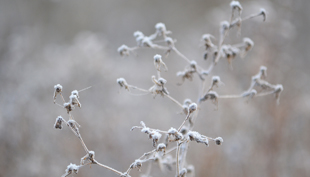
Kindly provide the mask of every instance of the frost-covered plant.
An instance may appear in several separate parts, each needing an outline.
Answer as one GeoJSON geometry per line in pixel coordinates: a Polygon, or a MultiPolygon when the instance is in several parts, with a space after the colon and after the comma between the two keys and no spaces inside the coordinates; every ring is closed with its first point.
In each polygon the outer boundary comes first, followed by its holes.
{"type": "Polygon", "coordinates": [[[57,129],[62,129],[63,125],[67,125],[79,139],[86,153],[81,159],[79,165],[70,163],[65,171],[64,177],[74,173],[77,174],[81,167],[93,164],[98,165],[112,171],[117,175],[123,177],[129,177],[131,170],[136,169],[140,170],[146,162],[150,164],[146,174],[140,175],[145,177],[150,175],[152,164],[158,163],[162,170],[166,168],[170,170],[175,169],[177,177],[195,176],[195,167],[186,162],[186,155],[189,149],[189,143],[194,142],[204,144],[208,147],[211,140],[217,145],[222,145],[224,141],[222,137],[211,138],[193,130],[200,109],[203,109],[202,103],[209,100],[216,105],[216,109],[218,109],[219,100],[226,98],[246,98],[251,99],[260,96],[274,95],[278,103],[283,87],[281,84],[273,85],[266,81],[267,75],[267,67],[261,66],[257,74],[252,77],[250,86],[247,90],[240,94],[234,95],[221,95],[214,90],[218,87],[225,85],[221,80],[219,76],[213,76],[211,84],[206,83],[205,78],[210,75],[213,69],[221,59],[226,59],[231,67],[233,66],[232,61],[239,57],[243,58],[254,46],[254,42],[249,38],[243,38],[242,43],[232,44],[226,44],[225,39],[232,28],[237,27],[240,34],[241,24],[245,21],[258,16],[263,16],[264,22],[266,18],[266,11],[262,8],[259,13],[253,14],[243,18],[241,17],[243,8],[237,0],[230,3],[231,11],[231,16],[229,21],[224,21],[220,23],[220,36],[217,38],[210,34],[203,34],[201,39],[205,47],[205,51],[203,58],[207,61],[211,57],[212,63],[208,68],[204,68],[195,61],[188,58],[177,49],[175,44],[176,40],[168,36],[173,32],[168,31],[164,23],[157,23],[155,26],[155,32],[148,36],[139,31],[133,32],[137,45],[133,47],[129,47],[125,45],[120,46],[117,50],[121,56],[128,56],[141,48],[148,48],[164,50],[165,58],[172,52],[174,52],[188,63],[183,71],[177,72],[177,77],[181,77],[181,85],[187,80],[191,81],[195,77],[199,77],[202,84],[201,90],[208,90],[200,95],[196,103],[187,98],[182,104],[170,95],[166,86],[167,80],[161,77],[161,70],[168,71],[168,67],[164,62],[164,56],[157,54],[153,56],[156,75],[151,76],[152,85],[147,89],[140,88],[129,84],[123,77],[116,80],[120,87],[131,93],[135,90],[143,93],[153,95],[154,99],[157,95],[168,98],[180,107],[180,111],[184,116],[184,120],[179,127],[172,127],[167,130],[163,130],[148,127],[142,120],[138,126],[132,126],[131,131],[138,129],[150,139],[154,149],[145,153],[130,164],[128,169],[124,172],[120,171],[98,162],[95,158],[95,152],[89,150],[83,140],[79,130],[80,126],[74,118],[72,112],[76,106],[81,108],[80,98],[79,93],[89,88],[78,91],[76,90],[72,91],[68,101],[66,102],[62,94],[64,88],[59,84],[54,86],[54,94],[53,98],[55,104],[58,94],[61,97],[63,104],[56,104],[66,109],[69,118],[66,120],[61,116],[57,116],[54,126],[57,129]],[[162,37],[166,44],[164,46],[156,44],[156,40],[162,37]],[[175,151],[175,156],[170,154],[175,151]],[[218,44],[213,43],[217,40],[218,44]]]}

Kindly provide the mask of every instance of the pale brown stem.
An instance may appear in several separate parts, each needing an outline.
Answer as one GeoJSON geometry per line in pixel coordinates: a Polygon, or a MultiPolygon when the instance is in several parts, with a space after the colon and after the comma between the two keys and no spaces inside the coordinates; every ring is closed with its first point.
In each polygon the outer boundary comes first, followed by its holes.
{"type": "Polygon", "coordinates": [[[98,161],[94,160],[94,163],[102,167],[114,172],[115,173],[121,176],[123,173],[117,170],[115,170],[115,169],[100,163],[98,161]]]}

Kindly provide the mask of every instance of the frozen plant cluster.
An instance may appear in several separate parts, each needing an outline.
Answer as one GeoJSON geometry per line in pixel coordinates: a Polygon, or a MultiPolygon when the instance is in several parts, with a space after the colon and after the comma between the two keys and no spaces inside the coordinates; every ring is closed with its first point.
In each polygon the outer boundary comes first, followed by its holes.
{"type": "Polygon", "coordinates": [[[169,36],[173,33],[167,29],[165,23],[157,23],[155,26],[155,32],[150,35],[146,35],[140,31],[134,32],[134,37],[137,45],[133,47],[129,47],[125,45],[120,46],[117,51],[122,56],[128,56],[143,48],[159,49],[165,51],[162,55],[156,54],[153,58],[156,75],[151,76],[152,85],[145,89],[130,84],[123,78],[117,78],[116,83],[130,93],[137,92],[141,92],[147,95],[151,95],[155,98],[158,95],[167,98],[179,106],[180,111],[184,116],[184,120],[179,127],[172,127],[167,130],[163,130],[149,127],[142,120],[138,126],[133,126],[130,131],[139,130],[147,136],[153,146],[153,150],[144,153],[129,165],[128,169],[124,171],[120,171],[99,162],[95,159],[95,152],[88,149],[82,138],[79,130],[80,126],[74,118],[71,112],[77,107],[81,108],[80,98],[79,93],[91,87],[78,91],[76,90],[72,91],[67,103],[62,95],[63,88],[60,84],[54,85],[54,103],[65,109],[68,115],[68,121],[61,116],[57,116],[54,126],[57,129],[62,129],[63,125],[67,125],[79,139],[85,151],[86,155],[82,157],[78,165],[70,163],[62,177],[68,176],[72,174],[77,174],[81,168],[92,164],[97,165],[112,171],[117,175],[123,177],[129,177],[132,170],[135,169],[140,170],[146,162],[149,165],[146,173],[140,175],[146,177],[151,175],[151,168],[153,164],[158,164],[162,170],[175,170],[175,177],[195,177],[195,167],[187,162],[186,157],[191,141],[209,146],[213,141],[215,145],[222,145],[224,141],[222,137],[218,137],[212,138],[194,130],[194,126],[203,102],[210,101],[215,105],[215,109],[218,109],[218,103],[220,99],[235,98],[247,98],[249,100],[259,96],[274,95],[279,104],[280,93],[284,90],[282,84],[272,84],[266,81],[267,75],[267,67],[261,66],[257,74],[252,76],[249,88],[242,93],[234,95],[224,95],[220,94],[215,91],[217,87],[225,85],[219,76],[212,76],[212,83],[206,83],[206,78],[211,74],[213,69],[219,61],[226,59],[231,69],[233,66],[233,59],[246,57],[244,56],[254,48],[254,42],[249,38],[243,38],[240,43],[232,44],[225,43],[225,39],[232,28],[238,28],[238,33],[241,33],[241,27],[244,22],[255,17],[262,16],[265,22],[266,16],[266,12],[263,8],[257,13],[242,18],[242,7],[239,1],[232,1],[230,4],[231,12],[230,19],[220,23],[219,34],[218,39],[211,34],[203,34],[201,40],[205,47],[205,52],[203,56],[203,60],[213,60],[209,67],[205,68],[199,65],[196,60],[191,60],[178,50],[175,44],[176,40],[169,36]],[[182,71],[177,72],[176,75],[182,81],[177,85],[181,85],[188,81],[192,81],[193,77],[198,77],[202,83],[200,89],[204,91],[196,102],[186,98],[182,103],[172,97],[166,86],[168,81],[161,76],[162,71],[168,72],[168,67],[164,61],[172,52],[176,53],[180,59],[184,59],[187,64],[182,71]],[[161,40],[165,41],[166,45],[159,45],[155,40],[161,40]],[[63,104],[56,103],[56,98],[60,96],[63,104]],[[218,42],[216,45],[214,41],[218,42]]]}

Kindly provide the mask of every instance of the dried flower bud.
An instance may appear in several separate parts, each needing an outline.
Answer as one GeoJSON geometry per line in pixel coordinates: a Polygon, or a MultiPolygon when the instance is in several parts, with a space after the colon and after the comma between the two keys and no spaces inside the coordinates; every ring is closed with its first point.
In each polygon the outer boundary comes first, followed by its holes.
{"type": "Polygon", "coordinates": [[[149,90],[153,95],[155,99],[155,97],[158,93],[159,94],[162,96],[166,95],[164,94],[169,95],[169,93],[165,87],[164,86],[164,85],[167,81],[165,79],[161,78],[160,77],[157,81],[155,76],[152,76],[152,80],[155,85],[152,86],[149,90]]]}
{"type": "Polygon", "coordinates": [[[71,120],[68,121],[67,124],[75,133],[79,138],[80,135],[78,127],[79,126],[76,121],[71,119],[71,120]]]}
{"type": "Polygon", "coordinates": [[[252,49],[254,45],[254,42],[249,38],[243,38],[243,42],[245,45],[245,51],[248,51],[252,49]]]}
{"type": "Polygon", "coordinates": [[[207,146],[209,146],[208,140],[207,138],[202,136],[202,135],[195,131],[189,131],[187,134],[190,140],[192,141],[196,141],[198,143],[203,143],[207,146]]]}
{"type": "Polygon", "coordinates": [[[164,143],[161,143],[157,145],[157,149],[155,150],[159,151],[163,151],[165,154],[166,146],[164,143]]]}
{"type": "Polygon", "coordinates": [[[277,100],[277,104],[279,104],[280,96],[280,95],[283,90],[283,86],[281,84],[277,84],[279,85],[276,85],[274,89],[275,97],[277,100]]]}
{"type": "Polygon", "coordinates": [[[79,168],[80,167],[75,164],[70,163],[70,165],[68,165],[66,171],[65,169],[65,174],[62,175],[62,177],[66,177],[73,173],[77,174],[79,169],[79,168]]]}
{"type": "Polygon", "coordinates": [[[185,105],[189,106],[192,102],[190,99],[185,99],[183,103],[183,105],[185,105]]]}
{"type": "Polygon", "coordinates": [[[196,103],[192,103],[190,104],[188,110],[189,108],[189,113],[191,114],[193,112],[197,110],[197,104],[196,103]]]}
{"type": "Polygon", "coordinates": [[[165,43],[166,42],[168,46],[173,47],[175,42],[171,37],[166,37],[165,39],[165,43]]]}
{"type": "Polygon", "coordinates": [[[119,78],[118,77],[117,82],[120,86],[120,87],[124,87],[125,89],[129,91],[129,87],[125,79],[123,78],[119,78]]]}
{"type": "Polygon", "coordinates": [[[140,169],[142,166],[143,161],[139,159],[136,159],[135,162],[132,163],[130,167],[131,169],[136,168],[140,171],[140,169]]]}
{"type": "Polygon", "coordinates": [[[168,82],[163,78],[159,78],[158,81],[158,83],[162,86],[168,82]]]}
{"type": "Polygon", "coordinates": [[[95,152],[93,151],[89,151],[89,155],[90,159],[94,159],[95,157],[95,152]]]}
{"type": "Polygon", "coordinates": [[[183,137],[182,133],[178,132],[179,131],[172,127],[168,130],[169,140],[172,141],[178,141],[183,139],[183,137]]]}
{"type": "Polygon", "coordinates": [[[218,137],[214,139],[215,143],[218,145],[222,145],[223,141],[222,137],[218,137]]]}
{"type": "Polygon", "coordinates": [[[81,158],[80,165],[83,165],[87,163],[88,162],[94,162],[95,154],[95,152],[93,151],[89,151],[88,154],[87,154],[83,157],[81,158]]]}
{"type": "Polygon", "coordinates": [[[167,31],[166,28],[165,24],[163,23],[158,23],[155,25],[156,31],[157,32],[159,36],[164,35],[165,35],[167,31]]]}
{"type": "Polygon", "coordinates": [[[197,67],[197,62],[193,60],[190,62],[190,66],[194,69],[198,68],[197,67]]]}
{"type": "Polygon", "coordinates": [[[172,127],[168,130],[168,134],[171,135],[173,135],[177,133],[178,131],[178,130],[172,127]]]}
{"type": "Polygon", "coordinates": [[[54,98],[54,102],[55,104],[56,96],[59,94],[61,94],[62,90],[63,87],[59,84],[58,84],[54,86],[54,95],[53,100],[54,98]]]}
{"type": "Polygon", "coordinates": [[[118,53],[122,56],[127,55],[125,56],[129,56],[129,54],[130,48],[128,46],[124,45],[121,46],[117,49],[118,53]]]}
{"type": "Polygon", "coordinates": [[[153,140],[153,147],[156,147],[156,145],[158,141],[161,137],[162,136],[159,132],[155,131],[152,131],[150,134],[150,138],[154,139],[153,140]]]}
{"type": "Polygon", "coordinates": [[[162,56],[158,54],[157,53],[154,57],[154,62],[156,63],[160,63],[162,59],[162,56]]]}
{"type": "Polygon", "coordinates": [[[58,84],[54,86],[55,92],[60,93],[62,92],[62,88],[64,88],[59,84],[58,84]]]}
{"type": "Polygon", "coordinates": [[[77,90],[73,90],[71,93],[71,95],[76,95],[78,99],[79,97],[79,92],[77,90]]]}
{"type": "Polygon", "coordinates": [[[197,138],[198,140],[201,136],[198,132],[194,131],[189,131],[187,135],[188,135],[191,141],[196,141],[197,138]]]}
{"type": "Polygon", "coordinates": [[[281,84],[277,84],[279,85],[276,85],[274,90],[276,90],[273,92],[278,93],[279,93],[283,91],[283,86],[281,84]]]}
{"type": "MultiPolygon", "coordinates": [[[[211,40],[212,37],[214,40],[214,36],[210,34],[205,34],[202,36],[202,40],[205,42],[206,50],[209,48],[214,47],[214,45],[211,40]]],[[[207,59],[207,56],[205,56],[205,59],[207,59]]]]}
{"type": "Polygon", "coordinates": [[[54,125],[55,128],[58,129],[62,129],[62,122],[65,120],[61,117],[63,116],[58,116],[56,119],[56,121],[54,125]]]}
{"type": "Polygon", "coordinates": [[[221,25],[221,34],[224,34],[225,32],[225,31],[229,30],[230,26],[229,22],[227,21],[222,21],[220,27],[221,25]]]}
{"type": "Polygon", "coordinates": [[[259,15],[262,15],[263,17],[263,21],[267,20],[266,19],[266,11],[263,7],[262,9],[261,7],[259,15]]]}
{"type": "Polygon", "coordinates": [[[217,100],[218,96],[218,94],[214,91],[210,91],[203,96],[205,97],[200,98],[200,102],[203,101],[210,99],[213,100],[217,100]]]}
{"type": "Polygon", "coordinates": [[[203,56],[204,60],[207,60],[208,56],[208,51],[206,51],[203,56]]]}
{"type": "Polygon", "coordinates": [[[267,76],[267,67],[263,66],[262,67],[261,65],[260,70],[261,79],[265,79],[267,76]]]}
{"type": "Polygon", "coordinates": [[[187,173],[194,173],[195,171],[195,167],[193,165],[189,165],[187,168],[187,173]]]}
{"type": "Polygon", "coordinates": [[[188,169],[184,168],[179,172],[179,177],[185,177],[187,172],[187,170],[188,169]]]}
{"type": "Polygon", "coordinates": [[[151,132],[150,128],[146,127],[145,127],[141,129],[142,134],[143,133],[150,134],[151,132]]]}
{"type": "Polygon", "coordinates": [[[234,59],[240,52],[240,49],[236,47],[231,47],[229,48],[232,53],[234,59]]]}
{"type": "Polygon", "coordinates": [[[209,91],[213,89],[214,86],[218,86],[217,87],[220,85],[224,84],[221,80],[219,76],[213,76],[212,79],[211,87],[210,87],[209,91]]]}
{"type": "Polygon", "coordinates": [[[214,36],[210,34],[203,34],[202,36],[202,40],[203,40],[208,43],[211,43],[211,38],[215,39],[214,38],[214,36]]]}
{"type": "Polygon", "coordinates": [[[78,105],[78,107],[81,107],[81,105],[78,99],[77,95],[70,95],[69,100],[70,98],[70,104],[74,106],[74,105],[78,105]]]}
{"type": "Polygon", "coordinates": [[[133,36],[136,38],[140,37],[144,37],[144,35],[141,31],[137,31],[133,33],[133,36]]]}
{"type": "Polygon", "coordinates": [[[209,144],[209,141],[206,137],[206,139],[204,139],[202,143],[204,143],[208,148],[209,144]]]}
{"type": "Polygon", "coordinates": [[[230,8],[231,6],[232,10],[238,10],[238,12],[241,12],[243,8],[242,7],[239,1],[234,1],[234,0],[230,3],[230,8]]]}
{"type": "MultiPolygon", "coordinates": [[[[183,126],[180,131],[181,134],[183,135],[187,134],[187,133],[189,129],[187,126],[183,126]]],[[[190,120],[191,120],[191,119],[190,118],[190,120]]],[[[183,137],[182,138],[183,140],[183,137]]]]}
{"type": "Polygon", "coordinates": [[[70,102],[66,103],[64,103],[64,108],[67,109],[67,110],[68,115],[70,111],[71,112],[75,107],[73,105],[72,106],[70,102]]]}
{"type": "Polygon", "coordinates": [[[161,65],[163,65],[165,68],[167,72],[167,68],[165,64],[162,60],[162,56],[158,54],[157,53],[154,57],[154,63],[155,67],[159,72],[160,70],[161,65]]]}

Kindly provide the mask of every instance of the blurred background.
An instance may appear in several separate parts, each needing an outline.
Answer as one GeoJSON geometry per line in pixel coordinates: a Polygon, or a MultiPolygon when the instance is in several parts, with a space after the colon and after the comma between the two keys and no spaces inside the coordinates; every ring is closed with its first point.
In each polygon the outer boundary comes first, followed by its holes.
{"type": "MultiPolygon", "coordinates": [[[[81,108],[76,108],[72,114],[81,126],[80,131],[89,149],[96,151],[96,160],[124,172],[131,163],[145,152],[152,150],[152,144],[146,135],[138,131],[129,132],[130,128],[143,120],[150,127],[167,130],[171,127],[178,127],[184,119],[184,115],[176,114],[180,111],[178,106],[166,98],[158,96],[154,99],[151,95],[141,96],[132,96],[116,84],[116,78],[124,77],[129,84],[147,89],[152,86],[151,76],[157,74],[152,61],[155,54],[164,54],[164,51],[148,49],[137,50],[137,56],[120,57],[116,49],[123,44],[130,46],[137,45],[132,33],[139,30],[148,35],[155,32],[155,23],[164,22],[168,30],[173,32],[170,36],[177,40],[176,47],[189,58],[197,61],[200,66],[207,68],[211,62],[203,60],[204,49],[200,45],[201,36],[207,32],[219,37],[219,23],[224,20],[229,20],[230,14],[229,0],[178,0],[173,1],[115,0],[0,0],[0,133],[0,176],[61,176],[70,163],[78,163],[85,153],[79,141],[67,127],[57,130],[53,127],[56,117],[61,115],[68,120],[67,111],[53,103],[53,86],[60,83],[63,87],[63,94],[67,100],[72,90],[93,86],[91,89],[80,93],[81,108]]],[[[217,146],[212,143],[207,147],[201,144],[191,143],[186,162],[195,166],[196,176],[250,176],[254,177],[267,176],[275,177],[302,176],[310,176],[310,134],[309,55],[310,0],[246,0],[240,1],[243,7],[243,17],[258,12],[263,7],[267,12],[267,19],[264,23],[260,17],[244,22],[242,26],[241,36],[237,36],[237,30],[232,30],[225,41],[229,43],[239,43],[243,37],[249,37],[255,42],[255,46],[244,59],[238,58],[233,61],[234,70],[230,70],[227,62],[223,59],[210,74],[220,76],[225,85],[215,90],[221,95],[241,93],[249,87],[251,76],[257,73],[261,64],[268,68],[267,81],[274,84],[283,84],[284,89],[278,106],[273,95],[256,98],[247,103],[245,99],[228,99],[220,100],[217,112],[212,102],[203,102],[195,130],[205,135],[213,137],[223,136],[224,142],[223,146],[217,146]]],[[[171,96],[182,102],[186,98],[197,99],[200,82],[196,75],[192,82],[187,81],[181,86],[176,85],[180,80],[175,73],[183,69],[188,64],[172,52],[168,58],[163,58],[170,71],[161,74],[168,81],[166,86],[171,96]]],[[[117,176],[108,170],[93,165],[82,169],[76,176],[117,176]]],[[[174,170],[161,173],[156,163],[151,172],[152,176],[175,176],[174,170]]],[[[133,169],[132,176],[138,176],[146,172],[146,164],[140,173],[133,169]]],[[[59,97],[56,102],[63,104],[59,97]]],[[[207,83],[212,83],[209,76],[207,83]]]]}

